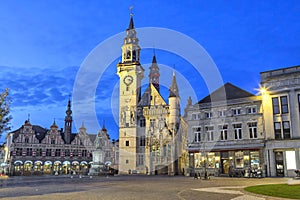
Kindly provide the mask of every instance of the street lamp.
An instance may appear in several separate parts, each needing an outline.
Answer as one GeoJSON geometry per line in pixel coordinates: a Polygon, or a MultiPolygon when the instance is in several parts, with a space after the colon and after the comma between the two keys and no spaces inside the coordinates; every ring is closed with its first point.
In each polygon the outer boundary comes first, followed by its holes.
{"type": "Polygon", "coordinates": [[[204,180],[208,180],[209,178],[207,171],[208,158],[208,154],[206,150],[207,134],[205,131],[204,126],[202,127],[203,129],[203,151],[202,149],[204,160],[204,180]]]}
{"type": "Polygon", "coordinates": [[[172,134],[172,139],[171,154],[171,170],[170,175],[173,176],[174,176],[174,160],[175,160],[174,158],[175,156],[174,137],[175,134],[174,133],[176,128],[175,125],[176,125],[175,123],[171,123],[172,131],[171,130],[172,134]]]}
{"type": "Polygon", "coordinates": [[[205,138],[203,144],[203,149],[204,163],[204,179],[207,180],[208,178],[207,172],[207,168],[208,156],[206,150],[206,137],[203,138],[205,138]]]}
{"type": "Polygon", "coordinates": [[[154,125],[152,124],[151,123],[148,131],[148,135],[149,139],[148,140],[149,144],[148,142],[149,154],[149,175],[152,175],[153,167],[152,149],[152,144],[153,146],[152,142],[153,138],[152,138],[154,134],[154,125]]]}

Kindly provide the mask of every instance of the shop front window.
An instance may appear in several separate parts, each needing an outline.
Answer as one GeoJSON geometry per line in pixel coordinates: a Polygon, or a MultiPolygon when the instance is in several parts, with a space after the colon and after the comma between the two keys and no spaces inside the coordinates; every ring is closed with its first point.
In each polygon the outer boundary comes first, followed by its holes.
{"type": "Polygon", "coordinates": [[[23,166],[21,162],[15,162],[14,165],[14,175],[21,175],[22,171],[23,171],[23,166]]]}
{"type": "Polygon", "coordinates": [[[208,153],[207,158],[208,168],[215,168],[216,161],[215,157],[215,153],[208,153]]]}
{"type": "Polygon", "coordinates": [[[252,151],[254,152],[250,152],[250,160],[251,168],[257,168],[261,167],[259,165],[259,152],[257,151],[252,151]]]}
{"type": "Polygon", "coordinates": [[[239,152],[235,152],[235,164],[236,168],[244,168],[244,156],[242,151],[237,151],[239,152]]]}
{"type": "Polygon", "coordinates": [[[204,158],[201,153],[196,153],[194,154],[194,158],[195,166],[193,167],[197,168],[201,168],[203,166],[204,162],[204,158]]]}
{"type": "Polygon", "coordinates": [[[283,177],[284,175],[284,163],[283,156],[283,152],[275,152],[275,156],[276,172],[276,176],[283,177]]]}
{"type": "Polygon", "coordinates": [[[217,161],[216,158],[215,153],[214,153],[210,152],[212,153],[207,153],[207,155],[204,153],[195,153],[194,156],[195,156],[194,159],[195,163],[194,167],[197,168],[203,168],[205,164],[205,161],[207,161],[207,168],[215,168],[216,166],[217,161]]]}
{"type": "Polygon", "coordinates": [[[50,161],[46,161],[44,164],[44,173],[47,174],[51,174],[52,166],[52,162],[50,161]]]}
{"type": "Polygon", "coordinates": [[[293,170],[297,169],[296,164],[296,156],[295,151],[286,151],[286,159],[287,169],[289,170],[293,170]]]}
{"type": "Polygon", "coordinates": [[[56,173],[60,173],[61,171],[61,162],[59,161],[55,161],[53,167],[53,171],[56,173]]]}

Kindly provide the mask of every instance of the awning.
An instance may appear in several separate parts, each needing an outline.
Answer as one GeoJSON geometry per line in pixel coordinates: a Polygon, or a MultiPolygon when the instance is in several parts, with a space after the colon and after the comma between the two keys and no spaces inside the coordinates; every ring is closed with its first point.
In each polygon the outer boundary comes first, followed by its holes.
{"type": "Polygon", "coordinates": [[[107,166],[110,166],[112,163],[109,161],[105,162],[106,167],[107,166]]]}
{"type": "Polygon", "coordinates": [[[37,160],[39,161],[36,161],[34,162],[35,166],[37,164],[42,164],[44,162],[37,160]]]}
{"type": "Polygon", "coordinates": [[[74,161],[73,160],[72,165],[76,164],[80,164],[79,163],[78,161],[74,161]]]}
{"type": "Polygon", "coordinates": [[[64,160],[63,165],[70,165],[70,161],[65,161],[64,160]]]}
{"type": "Polygon", "coordinates": [[[33,164],[33,162],[29,160],[28,160],[23,163],[25,164],[29,164],[27,163],[32,164],[33,164]]]}
{"type": "Polygon", "coordinates": [[[23,164],[23,162],[19,160],[18,160],[14,162],[14,165],[19,164],[23,164]]]}
{"type": "Polygon", "coordinates": [[[55,160],[54,165],[58,165],[62,163],[61,161],[56,161],[55,160]]]}
{"type": "Polygon", "coordinates": [[[44,165],[52,165],[52,162],[50,161],[45,161],[44,165]]]}
{"type": "Polygon", "coordinates": [[[83,161],[79,164],[84,165],[86,165],[89,164],[85,161],[83,161]]]}

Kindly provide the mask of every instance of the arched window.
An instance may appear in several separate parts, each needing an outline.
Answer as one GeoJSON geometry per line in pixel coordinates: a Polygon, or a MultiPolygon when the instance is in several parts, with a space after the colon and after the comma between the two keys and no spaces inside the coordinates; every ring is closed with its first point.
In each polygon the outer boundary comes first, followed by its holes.
{"type": "Polygon", "coordinates": [[[132,52],[128,51],[127,50],[126,59],[130,59],[131,57],[131,53],[132,52]]]}
{"type": "Polygon", "coordinates": [[[133,51],[132,60],[135,61],[136,59],[136,51],[135,50],[133,51]]]}

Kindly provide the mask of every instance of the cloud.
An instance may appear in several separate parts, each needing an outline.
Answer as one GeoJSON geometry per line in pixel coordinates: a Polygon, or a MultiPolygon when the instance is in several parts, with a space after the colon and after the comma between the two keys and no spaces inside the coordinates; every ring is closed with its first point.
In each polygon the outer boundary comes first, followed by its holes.
{"type": "Polygon", "coordinates": [[[12,106],[17,107],[22,107],[36,105],[34,106],[57,104],[65,103],[72,91],[73,84],[74,80],[78,67],[52,68],[43,69],[37,68],[25,68],[11,67],[1,66],[2,69],[0,73],[2,80],[0,84],[0,88],[10,88],[10,92],[12,100],[12,106]]]}

